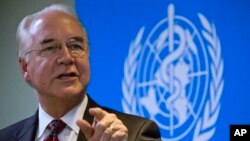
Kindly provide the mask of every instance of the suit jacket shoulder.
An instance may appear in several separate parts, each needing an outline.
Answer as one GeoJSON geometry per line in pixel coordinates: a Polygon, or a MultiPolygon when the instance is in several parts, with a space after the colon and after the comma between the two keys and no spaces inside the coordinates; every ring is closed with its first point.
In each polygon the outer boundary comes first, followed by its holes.
{"type": "Polygon", "coordinates": [[[23,140],[28,141],[34,140],[36,133],[38,119],[37,116],[37,112],[36,114],[28,118],[18,122],[12,125],[1,130],[0,131],[0,141],[25,141],[23,140]]]}
{"type": "Polygon", "coordinates": [[[117,116],[124,124],[128,129],[128,140],[131,141],[160,141],[161,139],[160,133],[159,129],[157,125],[154,121],[148,119],[133,115],[122,113],[114,110],[103,108],[106,110],[117,115],[117,116]]]}

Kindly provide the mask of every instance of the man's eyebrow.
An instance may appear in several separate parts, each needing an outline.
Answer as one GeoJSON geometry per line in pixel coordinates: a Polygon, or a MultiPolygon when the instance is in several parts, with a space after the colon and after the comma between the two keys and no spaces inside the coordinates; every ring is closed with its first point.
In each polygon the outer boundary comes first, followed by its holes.
{"type": "Polygon", "coordinates": [[[56,40],[57,39],[51,38],[47,39],[45,39],[40,42],[40,44],[44,44],[52,42],[56,40]]]}
{"type": "Polygon", "coordinates": [[[86,40],[84,38],[79,36],[74,36],[76,37],[72,37],[68,40],[73,41],[77,41],[84,42],[86,40]]]}
{"type": "MultiPolygon", "coordinates": [[[[79,36],[74,36],[76,37],[72,37],[68,40],[71,41],[76,41],[85,42],[86,38],[85,40],[84,38],[79,36]]],[[[50,39],[45,39],[40,42],[40,44],[43,44],[41,45],[49,43],[56,41],[56,39],[54,38],[48,38],[50,39]]]]}

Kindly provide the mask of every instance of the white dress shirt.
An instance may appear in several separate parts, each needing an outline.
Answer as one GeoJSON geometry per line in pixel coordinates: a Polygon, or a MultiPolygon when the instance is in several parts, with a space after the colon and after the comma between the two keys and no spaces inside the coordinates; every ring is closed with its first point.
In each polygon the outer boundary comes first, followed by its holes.
{"type": "MultiPolygon", "coordinates": [[[[86,109],[86,108],[88,101],[87,95],[85,95],[84,100],[79,104],[63,116],[61,119],[66,125],[66,126],[60,134],[59,132],[58,139],[61,141],[77,141],[78,133],[79,135],[80,128],[77,126],[76,121],[83,118],[83,115],[86,109]]],[[[51,131],[45,127],[47,127],[47,126],[54,118],[44,111],[40,104],[39,105],[39,123],[36,135],[36,137],[35,141],[41,141],[49,135],[51,131]]]]}

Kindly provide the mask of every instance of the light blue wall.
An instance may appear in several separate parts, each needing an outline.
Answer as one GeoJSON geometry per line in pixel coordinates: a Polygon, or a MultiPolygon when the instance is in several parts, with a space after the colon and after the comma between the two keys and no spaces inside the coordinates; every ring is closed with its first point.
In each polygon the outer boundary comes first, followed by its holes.
{"type": "Polygon", "coordinates": [[[38,102],[36,98],[35,92],[27,85],[23,79],[19,70],[16,49],[16,44],[15,35],[17,27],[22,18],[27,15],[35,12],[40,10],[46,6],[55,3],[62,3],[73,6],[73,0],[23,0],[19,1],[5,0],[1,0],[0,3],[0,50],[0,103],[0,129],[1,129],[11,124],[27,117],[33,114],[36,110],[38,106],[38,102]]]}

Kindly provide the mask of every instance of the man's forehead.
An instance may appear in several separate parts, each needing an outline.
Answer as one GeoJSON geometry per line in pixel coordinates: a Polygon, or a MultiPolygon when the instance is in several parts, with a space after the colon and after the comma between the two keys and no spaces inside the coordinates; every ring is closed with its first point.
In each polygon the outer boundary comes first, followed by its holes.
{"type": "Polygon", "coordinates": [[[83,32],[84,32],[83,28],[78,20],[74,17],[68,14],[61,12],[47,12],[49,13],[40,14],[42,15],[37,15],[37,18],[36,16],[30,25],[29,30],[29,31],[32,35],[36,35],[40,33],[41,32],[45,33],[45,29],[54,30],[56,30],[59,25],[70,25],[72,27],[76,27],[76,25],[80,25],[79,26],[83,32]]]}

